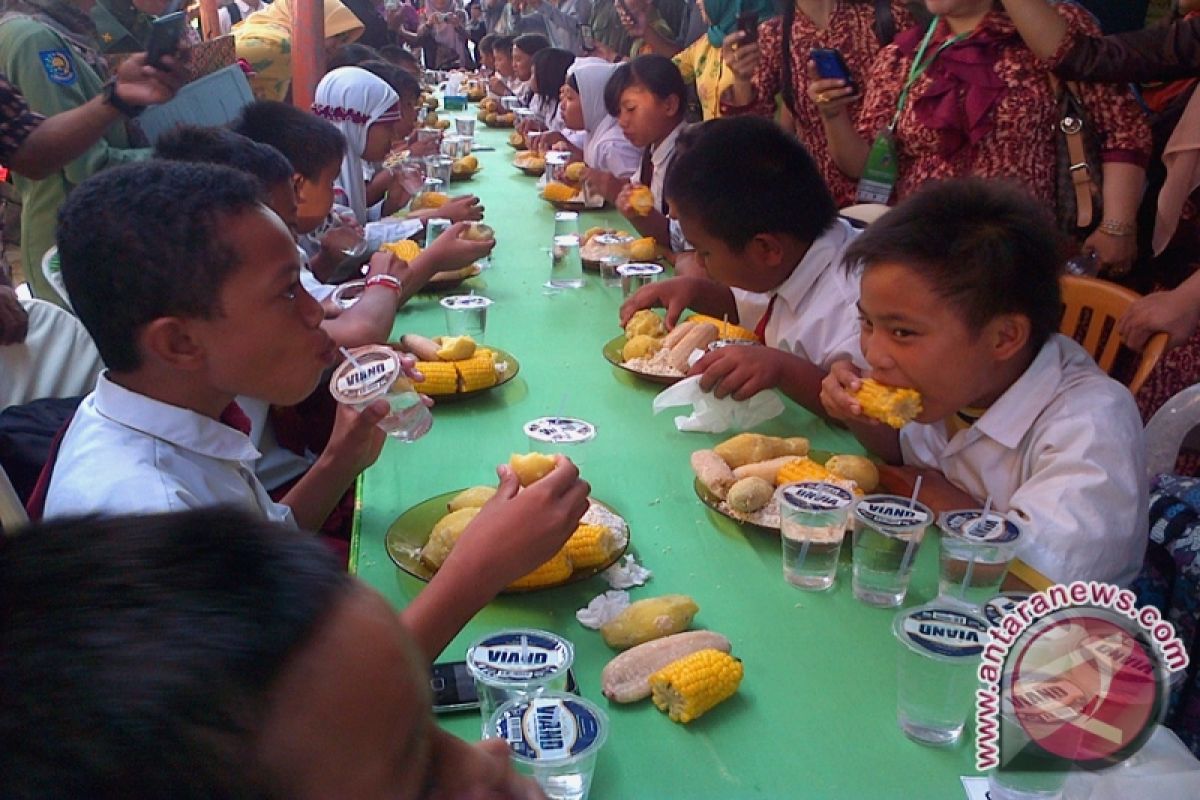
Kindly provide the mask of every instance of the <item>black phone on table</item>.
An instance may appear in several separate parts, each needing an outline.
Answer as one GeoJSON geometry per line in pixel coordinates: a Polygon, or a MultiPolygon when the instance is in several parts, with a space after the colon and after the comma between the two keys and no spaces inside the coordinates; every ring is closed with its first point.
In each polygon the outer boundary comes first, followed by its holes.
{"type": "Polygon", "coordinates": [[[161,60],[165,56],[178,54],[181,41],[185,34],[187,17],[186,12],[178,11],[158,17],[152,22],[146,50],[148,64],[157,67],[162,67],[161,60]]]}
{"type": "Polygon", "coordinates": [[[580,23],[579,28],[582,48],[584,52],[591,52],[595,50],[596,44],[592,27],[588,24],[580,23]]]}
{"type": "Polygon", "coordinates": [[[811,58],[815,64],[819,77],[826,79],[841,79],[851,89],[853,94],[858,94],[858,89],[842,56],[838,50],[827,48],[816,48],[811,51],[811,58]]]}
{"type": "Polygon", "coordinates": [[[759,20],[756,11],[745,11],[738,15],[736,23],[737,29],[744,34],[740,44],[749,44],[757,41],[759,20]]]}
{"type": "MultiPolygon", "coordinates": [[[[479,699],[475,689],[474,680],[463,661],[435,663],[431,669],[430,685],[433,692],[433,711],[439,714],[475,710],[479,709],[479,699]]],[[[578,694],[578,689],[573,670],[568,670],[566,691],[578,694]]]]}

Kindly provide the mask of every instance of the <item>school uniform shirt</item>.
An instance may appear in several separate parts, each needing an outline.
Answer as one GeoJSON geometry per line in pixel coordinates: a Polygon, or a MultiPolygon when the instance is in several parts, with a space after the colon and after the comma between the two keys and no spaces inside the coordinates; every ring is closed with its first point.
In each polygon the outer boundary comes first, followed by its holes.
{"type": "Polygon", "coordinates": [[[678,136],[685,124],[681,122],[662,142],[650,148],[643,155],[637,182],[650,188],[654,198],[656,208],[665,213],[664,185],[667,172],[674,156],[675,146],[678,136]]]}
{"type": "Polygon", "coordinates": [[[235,401],[249,420],[251,427],[249,435],[252,444],[261,454],[254,466],[255,475],[268,491],[272,491],[303,474],[315,463],[317,455],[308,450],[302,456],[279,444],[270,415],[270,404],[255,398],[238,396],[235,401]]]}
{"type": "Polygon", "coordinates": [[[861,367],[866,366],[860,351],[858,313],[859,281],[857,276],[848,275],[843,266],[844,252],[859,232],[842,219],[836,219],[829,229],[816,239],[785,281],[771,292],[754,293],[732,288],[737,306],[740,325],[754,330],[766,313],[772,297],[776,299],[764,332],[765,344],[789,352],[825,369],[835,361],[849,358],[861,367]]]}
{"type": "Polygon", "coordinates": [[[258,515],[267,520],[297,525],[290,508],[272,501],[253,469],[260,455],[248,436],[223,423],[190,410],[167,404],[117,385],[102,372],[95,390],[83,399],[62,440],[49,485],[44,516],[48,518],[87,514],[113,515],[168,512],[227,505],[258,515]]]}
{"type": "Polygon", "coordinates": [[[247,3],[242,0],[234,0],[234,2],[222,6],[218,8],[218,20],[220,33],[223,35],[230,33],[233,25],[243,20],[256,11],[260,10],[263,6],[252,7],[247,3]],[[236,6],[238,12],[237,19],[233,19],[231,6],[236,6]]]}
{"type": "Polygon", "coordinates": [[[1028,369],[972,426],[949,437],[944,423],[910,424],[899,431],[905,465],[939,469],[953,484],[982,502],[990,494],[994,508],[1026,527],[1016,555],[1054,581],[1097,580],[1127,585],[1139,572],[1148,538],[1148,506],[1144,441],[1140,417],[1129,390],[1103,373],[1088,353],[1069,337],[1056,334],[1044,345],[1028,369]]]}

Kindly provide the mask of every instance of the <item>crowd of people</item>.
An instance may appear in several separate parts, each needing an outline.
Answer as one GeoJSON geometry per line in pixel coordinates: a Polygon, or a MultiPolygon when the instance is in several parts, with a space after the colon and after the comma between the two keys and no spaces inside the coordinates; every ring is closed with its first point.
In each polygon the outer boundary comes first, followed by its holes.
{"type": "MultiPolygon", "coordinates": [[[[496,241],[462,234],[486,213],[477,196],[455,196],[435,211],[408,208],[422,184],[388,157],[436,153],[438,141],[418,135],[424,86],[437,70],[473,71],[492,98],[514,97],[532,112],[518,130],[534,152],[560,151],[583,166],[582,183],[665,249],[675,276],[644,287],[620,307],[621,323],[643,308],[663,308],[670,327],[689,309],[751,328],[764,346],[714,349],[690,367],[705,391],[742,400],[772,388],[856,438],[939,509],[990,504],[1025,527],[1021,558],[1054,581],[1136,582],[1153,534],[1142,425],[1172,395],[1200,380],[1200,161],[1200,2],[1180,0],[1176,20],[1108,36],[1082,5],[1034,0],[793,0],[780,9],[762,0],[434,0],[323,0],[327,68],[311,109],[291,106],[293,0],[235,0],[222,13],[256,96],[227,127],[182,127],[141,148],[134,119],[145,107],[169,101],[183,83],[187,49],[152,63],[139,51],[109,65],[110,22],[144,45],[148,18],[167,9],[159,0],[0,0],[0,155],[22,199],[21,258],[31,294],[78,316],[105,367],[88,394],[36,412],[40,431],[24,462],[0,453],[35,526],[0,540],[0,766],[0,797],[265,797],[328,796],[540,797],[492,743],[470,748],[430,724],[424,668],[496,593],[555,554],[587,508],[588,485],[561,455],[550,475],[523,491],[509,466],[497,468],[498,489],[428,585],[399,615],[343,572],[355,480],[381,453],[386,402],[359,411],[332,403],[322,381],[345,348],[388,341],[398,309],[435,275],[487,257],[496,241]],[[1162,331],[1171,347],[1136,397],[1059,328],[1063,264],[1080,252],[1098,275],[1144,293],[1114,328],[1133,354],[1162,331]],[[349,243],[368,223],[398,215],[453,223],[411,261],[380,251],[368,257],[362,298],[347,311],[331,304],[349,243]],[[900,431],[867,418],[854,394],[865,378],[920,391],[924,410],[900,431]],[[1066,107],[1083,119],[1089,151],[1063,165],[1061,121],[1066,107]],[[56,293],[39,266],[56,245],[65,293],[56,293]],[[138,756],[149,746],[172,755],[151,765],[138,756]],[[865,230],[849,206],[875,205],[865,230]],[[125,732],[131,733],[79,740],[79,730],[125,732]]],[[[0,280],[0,351],[24,342],[37,303],[0,280]]],[[[1177,470],[1196,471],[1200,461],[1184,453],[1177,470]]],[[[1200,571],[1179,576],[1200,588],[1200,571]]]]}

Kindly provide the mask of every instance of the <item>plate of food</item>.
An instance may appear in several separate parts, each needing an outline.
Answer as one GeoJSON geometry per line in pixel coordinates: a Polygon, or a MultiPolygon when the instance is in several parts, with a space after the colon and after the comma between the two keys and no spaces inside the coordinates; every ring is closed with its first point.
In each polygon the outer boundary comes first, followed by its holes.
{"type": "Polygon", "coordinates": [[[662,318],[652,310],[644,309],[635,313],[626,324],[624,334],[616,337],[605,344],[602,351],[605,358],[614,365],[652,383],[670,385],[682,379],[687,373],[689,359],[694,351],[735,344],[757,345],[754,333],[733,323],[703,315],[692,315],[677,325],[668,333],[662,318]]]}
{"type": "Polygon", "coordinates": [[[513,355],[499,348],[478,346],[470,336],[428,338],[414,334],[406,334],[401,339],[400,348],[418,358],[416,368],[423,374],[425,381],[415,384],[417,390],[433,398],[438,403],[454,402],[471,398],[504,385],[516,377],[521,366],[513,355]]]}
{"type": "Polygon", "coordinates": [[[428,282],[419,290],[424,293],[440,292],[455,289],[461,286],[465,281],[478,275],[482,272],[482,268],[477,264],[472,264],[459,269],[442,271],[433,274],[428,282]]]}
{"type": "MultiPolygon", "coordinates": [[[[393,562],[403,571],[423,581],[429,581],[444,562],[462,530],[481,512],[480,508],[495,491],[493,487],[473,487],[468,489],[441,494],[428,499],[405,511],[389,528],[385,538],[386,549],[393,562]]],[[[629,546],[629,529],[626,520],[610,506],[593,498],[589,498],[589,507],[579,526],[561,550],[548,562],[508,587],[503,593],[520,593],[548,589],[585,580],[603,571],[620,559],[629,546]]]]}
{"type": "Polygon", "coordinates": [[[870,459],[859,455],[837,454],[811,449],[805,437],[776,437],[743,432],[711,448],[692,452],[691,465],[695,476],[693,487],[700,500],[715,511],[736,521],[775,532],[780,529],[780,515],[775,491],[779,486],[800,481],[823,481],[844,487],[859,495],[874,491],[879,482],[879,471],[870,459]]]}
{"type": "Polygon", "coordinates": [[[526,150],[519,153],[513,160],[513,166],[527,175],[533,177],[538,177],[542,175],[545,170],[546,163],[544,157],[532,152],[526,150]]]}
{"type": "Polygon", "coordinates": [[[452,182],[469,180],[482,169],[476,156],[472,155],[467,155],[455,160],[451,167],[451,180],[452,182]]]}
{"type": "Polygon", "coordinates": [[[528,147],[528,143],[525,137],[519,131],[515,131],[509,135],[507,141],[508,145],[514,149],[520,151],[525,151],[528,147]]]}
{"type": "Polygon", "coordinates": [[[625,230],[603,227],[591,227],[581,237],[581,249],[580,253],[583,267],[588,270],[599,271],[603,260],[608,257],[615,257],[637,262],[650,262],[657,256],[657,243],[653,237],[640,237],[625,230]]]}
{"type": "Polygon", "coordinates": [[[493,128],[505,128],[510,129],[515,126],[515,115],[510,112],[504,113],[488,112],[480,117],[486,127],[493,128]]]}
{"type": "Polygon", "coordinates": [[[551,181],[542,188],[541,197],[559,210],[578,211],[603,209],[605,202],[602,196],[589,194],[582,188],[578,188],[566,183],[555,181],[551,181]]]}

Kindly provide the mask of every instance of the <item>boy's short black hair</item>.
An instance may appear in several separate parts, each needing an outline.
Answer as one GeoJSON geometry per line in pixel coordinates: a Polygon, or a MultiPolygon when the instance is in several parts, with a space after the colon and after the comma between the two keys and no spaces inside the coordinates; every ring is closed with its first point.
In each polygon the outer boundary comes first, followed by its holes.
{"type": "Polygon", "coordinates": [[[1031,344],[1035,351],[1058,329],[1062,308],[1059,280],[1065,244],[1048,211],[1019,186],[1002,181],[968,178],[933,182],[895,207],[863,232],[846,251],[846,268],[870,270],[873,266],[886,263],[902,265],[920,275],[938,295],[958,310],[969,329],[976,332],[997,315],[1014,313],[1027,316],[1031,322],[1031,344]]]}
{"type": "Polygon", "coordinates": [[[644,54],[622,64],[612,73],[605,87],[604,96],[605,108],[612,117],[619,116],[621,94],[631,86],[640,85],[662,100],[674,95],[678,98],[678,116],[682,119],[687,109],[687,88],[679,69],[671,59],[657,54],[644,54]]]}
{"type": "Polygon", "coordinates": [[[380,59],[381,55],[379,51],[372,47],[360,43],[352,42],[340,46],[333,52],[327,61],[326,66],[326,71],[349,66],[359,66],[362,62],[380,59]]]}
{"type": "Polygon", "coordinates": [[[397,63],[402,62],[407,65],[419,67],[419,62],[415,54],[398,44],[388,44],[378,49],[379,56],[384,60],[393,63],[397,63]]]}
{"type": "Polygon", "coordinates": [[[225,128],[215,127],[181,126],[161,135],[154,145],[154,157],[176,161],[217,164],[227,166],[252,175],[257,178],[265,190],[285,182],[290,184],[294,171],[289,161],[275,147],[257,142],[225,128]]]}
{"type": "Polygon", "coordinates": [[[415,105],[420,99],[421,89],[420,83],[415,76],[396,65],[386,61],[378,59],[364,62],[358,66],[383,80],[400,98],[402,103],[411,106],[415,105]]]}
{"type": "Polygon", "coordinates": [[[253,751],[271,700],[270,692],[293,656],[301,652],[354,584],[317,540],[229,509],[172,514],[63,521],[29,528],[0,544],[0,745],[6,769],[0,770],[0,797],[53,799],[130,797],[147,800],[275,797],[274,779],[256,766],[253,751]]]}
{"type": "Polygon", "coordinates": [[[493,41],[492,52],[503,51],[511,56],[512,48],[516,37],[509,35],[496,35],[493,41]]]}
{"type": "Polygon", "coordinates": [[[545,36],[535,33],[527,33],[517,36],[513,41],[514,47],[531,56],[542,50],[551,46],[549,41],[545,36]]]}
{"type": "Polygon", "coordinates": [[[273,146],[287,158],[295,172],[312,181],[317,181],[321,173],[342,162],[345,149],[345,139],[339,130],[329,122],[286,103],[274,101],[256,101],[244,107],[238,118],[231,127],[234,131],[255,141],[273,146]]]}
{"type": "Polygon", "coordinates": [[[804,146],[769,119],[750,116],[717,119],[689,129],[684,146],[675,155],[665,180],[665,193],[669,203],[695,220],[707,234],[740,251],[758,234],[786,234],[811,244],[834,222],[838,210],[817,167],[804,146]]]}
{"type": "Polygon", "coordinates": [[[85,181],[69,194],[59,213],[57,234],[62,276],[77,315],[94,340],[107,367],[119,373],[139,368],[138,331],[151,321],[168,315],[210,318],[220,313],[219,298],[222,286],[237,265],[235,254],[219,233],[230,217],[261,207],[261,187],[256,179],[229,167],[157,160],[106,169],[85,181]]]}
{"type": "Polygon", "coordinates": [[[477,44],[477,51],[481,53],[485,52],[490,53],[494,50],[496,40],[499,38],[496,34],[489,33],[480,39],[480,40],[477,44]]]}

